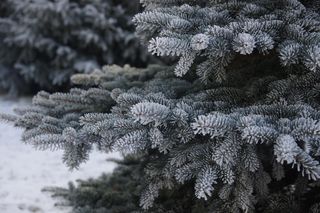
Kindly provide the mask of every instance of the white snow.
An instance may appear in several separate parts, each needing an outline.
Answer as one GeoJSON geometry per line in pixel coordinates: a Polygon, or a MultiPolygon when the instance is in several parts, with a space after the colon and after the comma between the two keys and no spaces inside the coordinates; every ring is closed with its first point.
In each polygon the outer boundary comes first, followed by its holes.
{"type": "MultiPolygon", "coordinates": [[[[81,166],[79,170],[73,171],[68,170],[61,160],[62,152],[40,151],[34,149],[29,145],[23,144],[20,139],[22,130],[13,127],[8,124],[0,123],[0,213],[28,213],[32,212],[41,213],[65,213],[70,211],[67,208],[55,207],[54,204],[57,200],[52,199],[49,194],[41,192],[41,188],[49,186],[67,186],[68,181],[74,181],[78,179],[86,179],[90,177],[97,177],[104,173],[112,172],[116,164],[105,161],[108,158],[113,157],[120,158],[119,154],[115,153],[109,155],[96,151],[92,153],[89,161],[81,166]]],[[[15,106],[30,104],[30,99],[26,98],[17,100],[10,100],[0,97],[0,113],[6,112],[10,113],[15,106]]]]}

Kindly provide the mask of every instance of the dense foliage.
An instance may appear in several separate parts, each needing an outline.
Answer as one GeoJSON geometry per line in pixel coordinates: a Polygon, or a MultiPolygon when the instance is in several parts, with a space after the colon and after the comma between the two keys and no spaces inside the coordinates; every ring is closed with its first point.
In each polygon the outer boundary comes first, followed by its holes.
{"type": "Polygon", "coordinates": [[[0,6],[0,88],[14,94],[26,92],[30,89],[36,91],[40,88],[52,91],[56,91],[68,85],[70,76],[75,73],[84,73],[105,64],[129,64],[137,66],[144,66],[147,61],[146,51],[142,48],[134,34],[134,26],[131,21],[132,17],[138,10],[138,1],[134,0],[83,0],[79,1],[71,0],[2,0],[0,6]]]}
{"type": "MultiPolygon", "coordinates": [[[[160,56],[171,55],[180,58],[174,67],[156,66],[140,69],[128,67],[109,66],[90,74],[74,75],[72,80],[83,88],[73,89],[68,93],[40,93],[35,97],[31,108],[17,110],[17,115],[2,115],[1,118],[26,129],[23,136],[24,141],[41,149],[63,149],[65,153],[63,160],[69,167],[74,168],[87,159],[93,146],[107,152],[116,150],[140,160],[141,170],[137,184],[141,189],[140,206],[147,212],[225,212],[318,212],[320,207],[319,187],[320,171],[320,86],[320,15],[314,5],[310,8],[295,0],[196,1],[192,0],[143,0],[146,11],[135,16],[134,20],[139,36],[149,42],[149,52],[160,56]]],[[[133,190],[128,202],[133,202],[136,191],[133,190]]],[[[127,178],[133,182],[138,180],[127,178]]]]}
{"type": "Polygon", "coordinates": [[[45,188],[44,190],[53,193],[54,198],[60,198],[61,202],[58,202],[57,205],[68,206],[72,206],[75,213],[120,213],[138,211],[139,207],[138,203],[141,190],[140,184],[141,178],[141,169],[140,161],[132,158],[119,163],[121,164],[114,170],[113,175],[108,175],[104,174],[100,177],[96,179],[82,180],[77,180],[77,187],[74,183],[70,183],[68,189],[52,187],[45,188]]]}

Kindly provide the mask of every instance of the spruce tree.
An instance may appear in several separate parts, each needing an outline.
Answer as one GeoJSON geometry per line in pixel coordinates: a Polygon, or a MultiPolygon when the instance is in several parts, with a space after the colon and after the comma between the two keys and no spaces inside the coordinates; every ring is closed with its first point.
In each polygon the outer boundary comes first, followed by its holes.
{"type": "MultiPolygon", "coordinates": [[[[153,66],[143,69],[128,67],[108,66],[89,74],[74,75],[71,80],[81,88],[73,88],[69,93],[49,93],[41,92],[34,98],[32,107],[16,110],[17,115],[1,115],[2,119],[25,129],[23,140],[39,149],[64,149],[63,161],[71,168],[75,168],[89,157],[90,151],[95,145],[104,152],[117,151],[123,153],[125,162],[132,157],[139,163],[127,167],[137,178],[131,178],[117,172],[105,181],[107,187],[116,187],[123,178],[132,183],[128,189],[119,187],[119,194],[115,196],[115,200],[127,199],[129,204],[137,204],[130,209],[118,212],[172,212],[176,213],[221,212],[320,212],[319,186],[320,172],[319,158],[320,152],[320,76],[320,15],[317,1],[275,0],[140,0],[146,10],[133,18],[137,33],[142,40],[149,42],[149,52],[159,56],[172,56],[178,60],[174,66],[153,66]],[[140,195],[139,202],[134,200],[138,191],[140,195]]],[[[73,203],[79,213],[94,211],[104,194],[97,192],[98,199],[90,201],[88,207],[73,203]]],[[[105,208],[95,212],[113,212],[112,198],[107,198],[105,208]]],[[[80,192],[71,188],[63,193],[72,202],[72,195],[85,195],[80,192]]]]}
{"type": "Polygon", "coordinates": [[[141,47],[139,41],[134,34],[134,26],[131,20],[133,15],[138,11],[138,0],[82,0],[78,1],[72,0],[2,0],[0,6],[0,89],[5,90],[12,94],[39,91],[39,87],[48,91],[58,91],[68,86],[70,77],[73,73],[86,73],[105,64],[129,64],[137,66],[145,66],[148,59],[145,49],[141,47]]]}

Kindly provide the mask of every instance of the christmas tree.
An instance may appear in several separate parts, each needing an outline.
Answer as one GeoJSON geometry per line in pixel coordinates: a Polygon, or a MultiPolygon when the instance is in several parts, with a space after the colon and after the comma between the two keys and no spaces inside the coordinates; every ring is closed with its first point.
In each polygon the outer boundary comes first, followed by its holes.
{"type": "Polygon", "coordinates": [[[137,33],[142,40],[149,42],[149,52],[159,56],[172,56],[178,60],[174,66],[150,66],[144,69],[130,67],[108,66],[89,74],[74,75],[71,81],[80,86],[67,93],[49,93],[41,92],[34,98],[32,107],[16,110],[17,115],[1,115],[2,119],[25,129],[23,140],[39,149],[64,149],[63,161],[71,168],[76,168],[89,157],[90,151],[95,146],[105,152],[120,151],[125,159],[118,171],[127,171],[130,175],[117,172],[104,178],[108,200],[103,197],[103,193],[91,187],[92,180],[79,186],[78,191],[72,187],[68,190],[57,190],[56,194],[64,197],[71,202],[77,212],[171,212],[178,213],[193,212],[320,212],[319,186],[320,172],[320,107],[319,103],[320,89],[320,18],[317,1],[279,0],[141,0],[146,10],[133,18],[137,33]],[[91,193],[96,192],[96,199],[89,201],[82,189],[86,189],[88,183],[91,193]],[[128,203],[128,210],[119,210],[117,202],[128,203]],[[119,192],[113,198],[111,191],[119,192]],[[129,187],[116,187],[125,183],[129,187]],[[134,163],[127,165],[131,158],[134,163]]]}

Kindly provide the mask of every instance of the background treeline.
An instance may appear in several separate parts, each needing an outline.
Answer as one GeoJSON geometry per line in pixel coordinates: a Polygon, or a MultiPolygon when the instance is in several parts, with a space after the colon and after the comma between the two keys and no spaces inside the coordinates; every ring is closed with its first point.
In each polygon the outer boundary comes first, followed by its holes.
{"type": "Polygon", "coordinates": [[[0,5],[0,90],[15,94],[33,92],[43,89],[50,91],[58,91],[69,86],[70,76],[75,73],[87,73],[106,64],[133,65],[138,67],[145,66],[148,60],[147,52],[141,46],[134,34],[134,27],[131,20],[133,15],[137,13],[140,7],[138,0],[61,0],[57,1],[49,0],[1,0],[0,5]]]}

